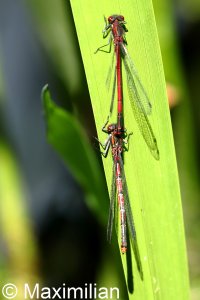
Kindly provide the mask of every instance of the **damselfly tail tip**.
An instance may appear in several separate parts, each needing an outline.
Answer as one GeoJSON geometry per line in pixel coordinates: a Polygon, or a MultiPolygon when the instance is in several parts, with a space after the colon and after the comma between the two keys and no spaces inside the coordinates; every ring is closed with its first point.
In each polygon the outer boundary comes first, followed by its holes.
{"type": "Polygon", "coordinates": [[[121,251],[123,255],[124,254],[127,252],[127,247],[123,247],[125,246],[121,247],[121,251]]]}

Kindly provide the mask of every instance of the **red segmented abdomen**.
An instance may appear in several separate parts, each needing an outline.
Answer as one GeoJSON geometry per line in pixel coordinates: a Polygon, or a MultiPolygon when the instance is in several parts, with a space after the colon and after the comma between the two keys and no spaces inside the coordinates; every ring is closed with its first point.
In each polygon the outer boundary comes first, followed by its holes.
{"type": "Polygon", "coordinates": [[[115,47],[116,57],[116,68],[117,86],[117,121],[117,125],[118,129],[122,129],[123,127],[123,97],[122,82],[122,78],[121,61],[120,45],[118,42],[115,47]]]}

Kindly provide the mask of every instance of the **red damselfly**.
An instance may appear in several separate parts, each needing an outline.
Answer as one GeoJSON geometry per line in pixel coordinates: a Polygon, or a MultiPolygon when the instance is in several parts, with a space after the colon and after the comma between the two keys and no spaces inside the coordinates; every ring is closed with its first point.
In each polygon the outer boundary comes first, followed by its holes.
{"type": "MultiPolygon", "coordinates": [[[[122,158],[123,151],[127,149],[126,145],[128,145],[128,140],[131,133],[127,134],[126,129],[122,131],[118,132],[118,124],[111,124],[106,127],[108,120],[104,126],[103,126],[102,130],[109,135],[104,144],[99,141],[98,142],[105,151],[101,152],[104,157],[106,157],[108,153],[110,147],[111,147],[113,160],[113,173],[110,198],[111,196],[109,217],[107,231],[107,237],[109,241],[111,241],[114,216],[115,210],[115,206],[116,190],[117,188],[117,194],[118,202],[120,210],[121,230],[121,250],[124,254],[127,250],[127,238],[126,221],[126,216],[128,211],[131,213],[126,182],[122,158]],[[125,197],[127,198],[125,201],[125,197]]],[[[133,239],[136,237],[132,213],[128,217],[129,228],[131,232],[133,239]]]]}
{"type": "Polygon", "coordinates": [[[132,133],[127,133],[127,130],[124,128],[119,131],[118,124],[108,124],[108,119],[102,129],[102,131],[108,134],[108,137],[103,145],[98,139],[96,139],[104,150],[101,154],[105,157],[107,157],[110,147],[112,151],[113,165],[113,169],[111,189],[110,196],[110,206],[108,222],[107,229],[107,238],[109,242],[111,242],[113,225],[116,208],[115,206],[116,194],[117,196],[120,213],[120,220],[121,242],[121,250],[122,254],[127,253],[127,246],[128,242],[127,237],[127,225],[128,223],[128,228],[131,239],[133,250],[135,254],[137,266],[142,279],[143,276],[142,268],[137,244],[136,233],[132,213],[129,198],[127,185],[125,176],[122,155],[123,157],[123,152],[128,150],[129,137],[132,133]]]}
{"type": "MultiPolygon", "coordinates": [[[[157,142],[150,123],[148,119],[148,115],[151,114],[152,107],[147,94],[138,75],[137,71],[129,55],[128,51],[126,47],[127,43],[126,39],[125,34],[128,30],[125,24],[124,17],[121,15],[112,15],[108,17],[108,22],[105,17],[106,26],[103,30],[103,38],[105,38],[109,35],[108,43],[98,48],[95,53],[99,51],[110,53],[112,46],[112,40],[114,44],[114,52],[116,56],[116,67],[114,75],[114,79],[113,90],[110,108],[110,113],[108,119],[112,113],[113,109],[113,105],[115,94],[116,78],[117,80],[118,116],[117,119],[117,129],[119,133],[123,128],[123,102],[122,79],[122,74],[121,61],[123,61],[126,73],[127,81],[127,85],[129,97],[134,115],[137,123],[139,127],[141,133],[150,151],[156,160],[159,160],[159,151],[157,146],[157,142]],[[102,49],[107,46],[109,46],[108,51],[102,49]]],[[[113,67],[111,66],[109,74],[110,74],[113,67]]],[[[112,59],[112,66],[115,60],[112,59]]],[[[107,77],[108,83],[110,81],[107,77]]]]}

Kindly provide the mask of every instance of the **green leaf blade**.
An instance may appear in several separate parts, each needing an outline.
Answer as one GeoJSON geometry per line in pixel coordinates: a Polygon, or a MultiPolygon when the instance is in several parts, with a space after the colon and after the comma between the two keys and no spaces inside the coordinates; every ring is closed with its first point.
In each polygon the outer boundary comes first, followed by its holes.
{"type": "MultiPolygon", "coordinates": [[[[127,265],[126,256],[121,256],[125,275],[128,283],[128,269],[131,268],[134,275],[134,294],[129,293],[129,299],[188,299],[189,288],[184,232],[179,185],[170,117],[166,94],[166,87],[159,45],[151,1],[144,0],[108,1],[95,2],[88,0],[73,0],[71,3],[89,88],[99,139],[103,139],[102,127],[109,112],[110,98],[105,86],[106,75],[111,59],[109,54],[101,53],[94,54],[95,49],[106,43],[102,38],[101,31],[103,27],[103,15],[108,16],[117,13],[124,15],[129,30],[127,34],[128,48],[130,54],[138,71],[141,81],[144,86],[151,101],[153,109],[149,120],[156,137],[160,155],[160,160],[156,161],[152,156],[142,137],[132,112],[125,81],[124,68],[122,71],[123,81],[125,126],[129,132],[133,132],[128,153],[124,154],[124,165],[127,182],[136,229],[144,276],[143,282],[138,273],[136,263],[132,252],[132,266],[127,265]]],[[[111,155],[103,161],[108,187],[111,183],[112,160],[111,155]]],[[[111,121],[116,123],[116,108],[111,121]]]]}

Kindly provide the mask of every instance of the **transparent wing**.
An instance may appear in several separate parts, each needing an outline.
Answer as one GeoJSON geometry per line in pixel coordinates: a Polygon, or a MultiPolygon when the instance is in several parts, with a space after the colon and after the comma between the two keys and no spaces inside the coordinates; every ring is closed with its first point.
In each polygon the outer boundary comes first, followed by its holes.
{"type": "Polygon", "coordinates": [[[127,185],[125,176],[123,163],[121,155],[119,155],[119,164],[120,164],[122,180],[124,197],[125,201],[125,206],[127,221],[128,226],[129,234],[131,238],[131,242],[135,257],[138,270],[142,279],[143,279],[143,273],[141,261],[139,251],[137,242],[136,233],[133,217],[130,204],[129,198],[127,185]]]}
{"type": "Polygon", "coordinates": [[[136,82],[135,78],[133,78],[133,74],[131,73],[130,68],[128,64],[126,59],[124,59],[124,64],[126,72],[127,78],[127,85],[129,96],[129,97],[134,115],[139,128],[142,135],[146,143],[150,150],[150,151],[156,160],[159,160],[159,151],[157,146],[157,142],[150,123],[147,116],[146,111],[141,101],[140,100],[139,90],[137,89],[136,82]]]}
{"type": "Polygon", "coordinates": [[[112,91],[111,98],[110,109],[109,118],[112,114],[113,110],[114,98],[115,98],[116,82],[116,72],[114,68],[114,54],[115,54],[113,50],[111,65],[110,63],[110,65],[106,79],[106,85],[108,90],[110,90],[110,87],[112,79],[112,74],[113,76],[113,80],[112,91]]]}
{"type": "Polygon", "coordinates": [[[125,205],[127,221],[130,234],[131,238],[134,240],[136,240],[136,234],[134,222],[132,213],[129,199],[128,190],[125,176],[123,163],[121,155],[119,155],[119,160],[121,172],[123,188],[123,192],[125,201],[125,205]]]}
{"type": "Polygon", "coordinates": [[[112,53],[112,57],[111,64],[110,64],[106,78],[106,86],[108,89],[108,90],[110,89],[111,79],[113,71],[114,63],[114,50],[112,53]]]}
{"type": "Polygon", "coordinates": [[[137,90],[138,96],[139,97],[135,98],[135,101],[142,112],[146,113],[147,115],[151,114],[152,108],[152,106],[149,99],[144,87],[139,77],[138,73],[130,56],[127,49],[122,42],[121,45],[120,43],[123,60],[125,65],[126,71],[131,72],[132,77],[134,82],[134,84],[132,88],[137,90]],[[126,66],[128,66],[128,71],[126,67],[126,66]]]}
{"type": "Polygon", "coordinates": [[[112,181],[110,195],[110,203],[109,214],[107,228],[107,239],[110,243],[111,242],[112,234],[113,224],[115,212],[115,208],[116,192],[115,172],[116,168],[115,164],[113,162],[113,169],[112,173],[113,173],[112,177],[112,181]]]}

